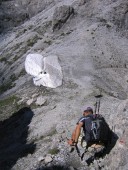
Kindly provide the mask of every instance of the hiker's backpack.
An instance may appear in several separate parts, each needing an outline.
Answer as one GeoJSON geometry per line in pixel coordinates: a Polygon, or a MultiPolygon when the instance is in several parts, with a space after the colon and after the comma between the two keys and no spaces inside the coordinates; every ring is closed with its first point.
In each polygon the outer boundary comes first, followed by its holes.
{"type": "Polygon", "coordinates": [[[92,142],[96,143],[97,142],[102,142],[106,144],[111,140],[111,131],[108,125],[105,120],[101,115],[97,114],[93,115],[90,115],[86,117],[85,122],[85,130],[84,128],[85,132],[85,139],[87,143],[89,142],[93,143],[92,142]]]}

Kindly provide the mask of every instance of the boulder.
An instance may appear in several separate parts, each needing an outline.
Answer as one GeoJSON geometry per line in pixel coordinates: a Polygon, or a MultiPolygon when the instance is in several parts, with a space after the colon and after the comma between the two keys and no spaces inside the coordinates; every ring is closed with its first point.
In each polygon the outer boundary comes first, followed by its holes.
{"type": "Polygon", "coordinates": [[[56,8],[55,7],[54,15],[53,13],[52,27],[53,31],[56,29],[60,29],[62,26],[68,19],[73,13],[74,15],[74,9],[73,8],[69,6],[64,5],[56,8]]]}
{"type": "Polygon", "coordinates": [[[33,99],[34,98],[30,99],[27,101],[27,105],[31,105],[33,103],[33,99]]]}
{"type": "Polygon", "coordinates": [[[79,2],[79,6],[81,6],[85,4],[86,2],[86,0],[80,0],[79,2]]]}
{"type": "Polygon", "coordinates": [[[71,166],[70,165],[69,170],[73,170],[75,169],[71,166]]]}
{"type": "Polygon", "coordinates": [[[41,106],[45,104],[46,100],[47,99],[45,99],[41,96],[39,96],[36,101],[36,105],[37,105],[41,106]]]}
{"type": "Polygon", "coordinates": [[[53,158],[49,155],[46,156],[44,162],[45,160],[45,164],[47,164],[53,161],[53,158]]]}
{"type": "Polygon", "coordinates": [[[43,156],[39,156],[41,157],[38,157],[38,161],[40,162],[44,160],[45,158],[43,156]]]}

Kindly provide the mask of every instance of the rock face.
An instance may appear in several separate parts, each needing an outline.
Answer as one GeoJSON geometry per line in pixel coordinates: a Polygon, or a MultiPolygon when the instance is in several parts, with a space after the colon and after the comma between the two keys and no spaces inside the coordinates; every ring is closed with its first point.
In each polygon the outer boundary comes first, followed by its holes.
{"type": "MultiPolygon", "coordinates": [[[[53,0],[42,1],[32,0],[18,0],[16,1],[2,1],[0,8],[0,16],[2,24],[2,28],[6,29],[6,35],[3,31],[0,37],[0,131],[0,147],[2,152],[0,152],[0,168],[17,170],[58,169],[72,169],[79,170],[100,169],[105,170],[110,169],[114,170],[119,169],[128,170],[128,162],[126,158],[128,157],[128,76],[128,30],[127,15],[128,0],[85,0],[53,0]],[[78,153],[75,149],[71,154],[70,149],[67,143],[67,138],[70,138],[73,130],[84,109],[89,106],[95,109],[96,98],[94,96],[101,94],[103,95],[100,107],[100,112],[105,118],[113,132],[112,142],[106,155],[87,166],[86,160],[90,157],[89,153],[85,154],[82,162],[79,158],[78,153]],[[62,85],[54,89],[42,86],[38,87],[34,86],[32,81],[32,77],[26,73],[24,66],[26,55],[36,53],[46,58],[53,55],[57,56],[63,73],[63,81],[62,85]],[[31,108],[26,108],[30,113],[22,110],[28,104],[31,108]],[[15,23],[19,18],[21,19],[19,23],[15,23]],[[49,154],[48,161],[45,160],[49,154]],[[8,27],[11,29],[7,32],[8,27]],[[37,104],[34,103],[38,100],[37,104]],[[6,6],[8,10],[5,10],[6,6]]],[[[54,71],[49,70],[50,74],[54,71]]],[[[80,148],[81,153],[84,151],[80,148]]],[[[50,57],[49,61],[53,61],[50,57]]]]}
{"type": "Polygon", "coordinates": [[[74,9],[73,8],[69,6],[63,5],[64,6],[57,7],[54,12],[53,16],[52,27],[53,31],[56,29],[60,29],[62,26],[74,12],[74,9]]]}
{"type": "Polygon", "coordinates": [[[1,28],[0,26],[0,31],[1,33],[4,29],[17,26],[22,23],[26,20],[29,19],[29,15],[27,11],[26,11],[17,4],[16,5],[15,1],[2,1],[0,5],[0,22],[1,28]]]}
{"type": "Polygon", "coordinates": [[[0,32],[2,32],[6,30],[17,26],[20,25],[27,20],[28,20],[35,15],[47,8],[52,2],[51,0],[43,1],[43,2],[40,0],[41,1],[37,1],[31,0],[33,1],[25,0],[26,1],[22,0],[21,1],[15,0],[5,1],[3,0],[0,4],[0,32]]]}

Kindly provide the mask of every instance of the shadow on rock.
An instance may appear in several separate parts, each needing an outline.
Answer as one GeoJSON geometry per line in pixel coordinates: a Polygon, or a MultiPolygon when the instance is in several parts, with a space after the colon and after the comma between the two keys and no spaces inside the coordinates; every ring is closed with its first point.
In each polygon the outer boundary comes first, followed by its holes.
{"type": "Polygon", "coordinates": [[[112,131],[111,132],[111,140],[107,143],[105,148],[100,152],[94,153],[95,154],[86,160],[86,161],[88,165],[88,166],[92,163],[94,163],[92,162],[96,159],[103,158],[108,154],[109,154],[116,144],[117,140],[118,140],[118,136],[112,131]]]}
{"type": "Polygon", "coordinates": [[[31,109],[27,107],[24,107],[17,112],[15,113],[9,118],[5,120],[0,122],[0,169],[3,170],[8,170],[12,168],[15,164],[18,159],[23,157],[29,154],[30,153],[31,155],[34,151],[36,147],[37,146],[33,143],[27,143],[28,129],[29,128],[28,125],[29,125],[34,114],[33,113],[31,109]]]}
{"type": "Polygon", "coordinates": [[[109,154],[116,144],[116,143],[118,139],[117,133],[116,135],[112,130],[112,137],[110,143],[109,142],[104,152],[104,153],[103,157],[104,156],[107,154],[109,154]]]}

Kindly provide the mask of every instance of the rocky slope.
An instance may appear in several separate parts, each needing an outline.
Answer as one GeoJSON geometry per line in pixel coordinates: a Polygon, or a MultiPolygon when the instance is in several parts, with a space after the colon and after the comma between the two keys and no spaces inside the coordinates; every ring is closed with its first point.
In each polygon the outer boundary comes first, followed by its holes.
{"type": "MultiPolygon", "coordinates": [[[[1,150],[0,159],[0,165],[1,169],[25,170],[48,169],[76,169],[80,170],[85,169],[110,169],[115,170],[119,169],[123,170],[128,169],[128,163],[127,159],[128,154],[127,129],[128,110],[127,106],[128,102],[128,90],[127,86],[128,82],[128,66],[127,62],[128,58],[127,48],[128,40],[128,4],[127,0],[75,0],[33,1],[21,1],[14,0],[12,1],[2,1],[0,5],[1,34],[0,37],[0,96],[0,136],[1,140],[0,145],[1,150]],[[106,119],[108,123],[118,137],[113,139],[113,145],[115,145],[110,152],[102,159],[96,161],[88,167],[84,161],[80,161],[76,151],[69,153],[69,148],[66,141],[77,120],[86,106],[90,106],[94,107],[96,100],[94,96],[100,93],[103,94],[100,111],[106,119]],[[33,86],[32,77],[26,74],[24,67],[24,63],[27,53],[39,53],[46,57],[51,54],[56,54],[59,58],[63,73],[63,85],[55,89],[33,86]]],[[[88,157],[87,153],[84,159],[88,157]]]]}

